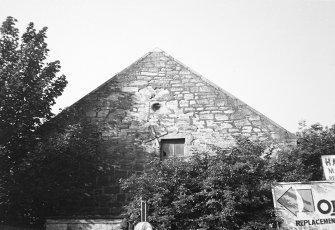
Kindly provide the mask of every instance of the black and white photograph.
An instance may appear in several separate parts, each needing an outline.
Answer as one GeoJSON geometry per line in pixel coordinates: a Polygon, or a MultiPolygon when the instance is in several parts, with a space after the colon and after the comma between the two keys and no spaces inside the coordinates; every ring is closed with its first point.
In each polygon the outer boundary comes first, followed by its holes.
{"type": "Polygon", "coordinates": [[[335,230],[335,0],[29,0],[0,0],[0,230],[335,230]]]}

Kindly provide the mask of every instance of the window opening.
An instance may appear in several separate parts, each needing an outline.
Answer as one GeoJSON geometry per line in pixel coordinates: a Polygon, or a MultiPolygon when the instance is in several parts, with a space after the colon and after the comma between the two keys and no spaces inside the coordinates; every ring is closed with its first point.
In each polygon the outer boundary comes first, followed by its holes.
{"type": "Polygon", "coordinates": [[[162,139],[161,142],[161,158],[164,159],[174,157],[183,157],[184,155],[185,138],[180,138],[178,139],[162,139]]]}

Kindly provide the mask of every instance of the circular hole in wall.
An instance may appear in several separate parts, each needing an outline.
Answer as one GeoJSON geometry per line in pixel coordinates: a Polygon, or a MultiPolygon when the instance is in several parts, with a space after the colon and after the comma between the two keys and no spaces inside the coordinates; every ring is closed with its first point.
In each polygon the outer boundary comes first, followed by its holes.
{"type": "Polygon", "coordinates": [[[154,105],[153,103],[151,107],[153,111],[156,111],[160,109],[161,105],[160,103],[154,103],[154,105]]]}

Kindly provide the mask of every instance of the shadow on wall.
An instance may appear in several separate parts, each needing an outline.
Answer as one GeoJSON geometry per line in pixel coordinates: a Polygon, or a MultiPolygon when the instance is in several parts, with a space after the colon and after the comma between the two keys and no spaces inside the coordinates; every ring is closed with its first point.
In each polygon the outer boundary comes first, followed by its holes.
{"type": "MultiPolygon", "coordinates": [[[[72,136],[73,143],[70,150],[79,157],[90,148],[91,153],[97,154],[98,158],[97,164],[101,164],[101,169],[98,176],[90,179],[95,180],[93,190],[89,192],[79,203],[75,204],[71,207],[67,206],[60,216],[67,216],[105,218],[119,217],[122,211],[122,208],[129,199],[128,195],[122,192],[119,183],[120,179],[129,177],[132,173],[137,173],[143,170],[143,166],[149,154],[159,152],[159,145],[148,121],[148,109],[143,101],[138,101],[138,93],[122,88],[122,83],[119,82],[117,78],[113,78],[96,90],[92,92],[70,107],[66,109],[45,125],[41,131],[45,137],[55,135],[75,127],[80,132],[72,136]]],[[[93,164],[85,164],[89,167],[97,167],[93,164]]],[[[89,177],[88,173],[84,173],[89,177]]]]}

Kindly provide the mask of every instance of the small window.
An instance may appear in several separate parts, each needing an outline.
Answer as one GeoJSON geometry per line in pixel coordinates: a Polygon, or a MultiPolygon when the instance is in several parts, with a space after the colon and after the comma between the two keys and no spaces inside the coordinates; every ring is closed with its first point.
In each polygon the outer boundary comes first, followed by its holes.
{"type": "Polygon", "coordinates": [[[185,139],[183,138],[179,138],[181,139],[165,139],[161,140],[161,158],[164,159],[174,157],[183,157],[184,155],[184,151],[185,139]]]}

